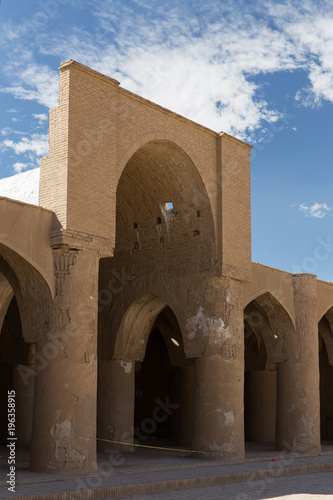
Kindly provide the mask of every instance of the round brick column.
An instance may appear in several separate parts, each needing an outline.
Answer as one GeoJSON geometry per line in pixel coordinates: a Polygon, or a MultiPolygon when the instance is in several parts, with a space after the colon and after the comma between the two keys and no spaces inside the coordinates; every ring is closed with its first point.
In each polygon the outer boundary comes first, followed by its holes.
{"type": "Polygon", "coordinates": [[[99,362],[98,399],[98,449],[101,451],[113,450],[132,451],[132,446],[122,445],[119,442],[133,443],[134,412],[135,398],[135,361],[122,359],[122,360],[115,359],[113,360],[104,360],[99,362]],[[119,443],[110,443],[109,441],[118,441],[119,443]]]}
{"type": "Polygon", "coordinates": [[[276,442],[277,449],[285,449],[296,452],[313,453],[320,453],[320,414],[319,391],[318,325],[316,318],[316,276],[307,274],[298,274],[293,276],[295,321],[295,335],[287,339],[287,362],[278,364],[277,375],[277,419],[276,442]]]}
{"type": "Polygon", "coordinates": [[[48,330],[37,344],[34,369],[35,379],[34,411],[30,467],[36,471],[55,471],[59,470],[91,472],[97,470],[96,457],[97,368],[97,322],[98,276],[99,259],[97,253],[80,250],[69,250],[65,248],[55,250],[56,296],[48,330]]]}
{"type": "Polygon", "coordinates": [[[180,383],[180,397],[179,420],[179,444],[182,446],[191,446],[193,441],[194,429],[194,423],[193,416],[195,409],[196,386],[195,382],[196,378],[194,363],[193,365],[185,366],[181,368],[180,383]]]}
{"type": "Polygon", "coordinates": [[[217,458],[219,453],[224,457],[237,458],[244,458],[244,335],[242,297],[242,282],[227,278],[213,279],[211,287],[206,290],[205,298],[206,302],[201,317],[202,329],[206,342],[204,355],[196,359],[196,394],[193,449],[198,451],[211,452],[213,458],[217,458]]]}

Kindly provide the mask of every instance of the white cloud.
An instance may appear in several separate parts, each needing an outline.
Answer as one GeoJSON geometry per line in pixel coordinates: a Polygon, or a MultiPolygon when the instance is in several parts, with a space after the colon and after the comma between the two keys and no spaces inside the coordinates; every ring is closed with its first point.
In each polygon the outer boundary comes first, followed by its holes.
{"type": "Polygon", "coordinates": [[[38,114],[33,113],[33,117],[37,119],[42,121],[46,121],[48,119],[48,115],[46,113],[38,114]]]}
{"type": "MultiPolygon", "coordinates": [[[[19,81],[16,85],[0,88],[1,92],[12,94],[16,99],[33,100],[49,108],[55,107],[58,103],[58,95],[59,77],[58,73],[47,66],[35,63],[33,64],[24,65],[24,70],[21,66],[14,68],[15,74],[15,80],[19,81]]],[[[12,67],[10,71],[14,71],[12,67]]]]}
{"type": "MultiPolygon", "coordinates": [[[[333,102],[333,4],[328,0],[323,0],[315,3],[310,1],[290,0],[279,2],[272,1],[234,4],[227,2],[223,5],[207,1],[201,11],[196,1],[190,3],[193,13],[177,2],[177,9],[170,9],[167,17],[145,21],[139,16],[145,16],[150,8],[157,8],[157,2],[140,1],[135,2],[145,8],[136,16],[127,15],[113,3],[102,1],[96,7],[96,14],[105,30],[110,29],[116,36],[122,61],[116,55],[119,74],[128,78],[135,91],[151,95],[162,98],[149,81],[139,73],[155,74],[160,77],[159,90],[164,100],[169,91],[165,88],[172,82],[169,95],[176,96],[176,107],[187,113],[193,96],[191,82],[205,105],[206,122],[212,123],[212,128],[219,128],[216,123],[220,123],[226,131],[230,131],[231,125],[242,133],[247,129],[259,128],[265,121],[270,122],[280,115],[258,96],[259,86],[250,81],[253,76],[272,72],[301,69],[308,74],[309,84],[296,93],[296,98],[301,105],[319,105],[323,99],[333,102]],[[221,119],[212,105],[216,100],[216,93],[223,105],[221,119]],[[182,97],[187,93],[183,108],[177,97],[179,92],[182,97]],[[181,52],[185,57],[170,58],[170,53],[181,52]],[[133,17],[135,18],[136,28],[133,34],[133,17]],[[169,77],[164,85],[164,75],[169,77]]],[[[111,68],[112,64],[99,60],[99,66],[111,68]]]]}
{"type": "Polygon", "coordinates": [[[32,153],[38,157],[46,156],[48,153],[48,134],[32,134],[30,138],[24,136],[19,142],[15,142],[9,139],[5,139],[1,144],[3,148],[12,148],[16,155],[28,153],[32,153]]]}
{"type": "Polygon", "coordinates": [[[311,205],[307,205],[303,203],[299,205],[299,209],[302,213],[303,212],[306,217],[320,218],[324,218],[332,208],[328,207],[326,203],[322,203],[322,204],[315,202],[311,205]]]}
{"type": "Polygon", "coordinates": [[[19,131],[15,130],[10,127],[7,126],[0,130],[2,131],[0,132],[2,136],[7,136],[11,134],[19,135],[23,135],[26,134],[22,131],[19,131]]]}
{"type": "Polygon", "coordinates": [[[333,103],[333,7],[332,2],[324,1],[314,3],[309,1],[305,2],[287,2],[286,7],[283,11],[277,6],[271,8],[270,11],[280,29],[291,39],[299,54],[303,54],[303,67],[307,71],[309,79],[309,85],[299,90],[296,94],[295,99],[305,106],[315,106],[320,105],[323,98],[333,103]]]}
{"type": "Polygon", "coordinates": [[[24,170],[28,168],[32,165],[29,163],[28,163],[17,162],[13,164],[13,169],[15,173],[20,173],[24,170]]]}
{"type": "Polygon", "coordinates": [[[30,89],[27,89],[22,86],[18,85],[10,87],[2,87],[0,88],[0,92],[11,94],[16,98],[20,99],[29,100],[36,100],[38,103],[38,99],[39,97],[38,92],[34,91],[30,89]]]}
{"type": "Polygon", "coordinates": [[[43,125],[48,119],[48,114],[44,113],[40,114],[37,114],[33,113],[33,117],[37,120],[39,125],[43,125]]]}
{"type": "MultiPolygon", "coordinates": [[[[170,0],[167,11],[157,0],[136,0],[125,2],[100,0],[100,2],[87,2],[97,23],[89,33],[72,25],[70,32],[65,31],[40,32],[38,39],[38,49],[41,55],[51,55],[63,60],[73,58],[119,80],[122,86],[215,130],[222,130],[253,141],[255,131],[283,119],[284,112],[274,108],[265,98],[261,87],[255,80],[256,76],[274,72],[302,70],[308,76],[308,84],[297,91],[295,97],[299,104],[306,106],[319,105],[324,98],[333,102],[333,5],[328,1],[315,2],[294,0],[279,2],[216,2],[208,1],[203,4],[195,0],[189,3],[170,0]]],[[[57,105],[58,73],[49,67],[35,63],[33,52],[24,46],[22,53],[17,50],[13,61],[4,70],[15,77],[16,83],[0,89],[19,99],[34,100],[48,107],[57,105]]],[[[13,37],[15,29],[11,25],[7,38],[13,37]]]]}
{"type": "Polygon", "coordinates": [[[270,33],[266,27],[252,19],[250,23],[238,18],[238,31],[224,19],[209,26],[196,38],[195,33],[196,26],[183,19],[178,19],[175,12],[164,20],[146,21],[144,17],[136,18],[136,27],[134,31],[130,15],[125,16],[122,10],[121,21],[116,8],[109,3],[101,2],[98,7],[98,19],[104,29],[110,31],[119,30],[115,35],[117,48],[102,35],[97,38],[88,33],[77,30],[61,40],[49,37],[42,45],[42,53],[55,55],[60,53],[64,54],[63,59],[74,58],[102,72],[120,80],[122,86],[215,130],[223,130],[244,138],[264,123],[276,122],[284,114],[271,108],[263,98],[258,99],[259,86],[252,81],[251,77],[264,72],[295,67],[289,44],[278,32],[270,33]]]}

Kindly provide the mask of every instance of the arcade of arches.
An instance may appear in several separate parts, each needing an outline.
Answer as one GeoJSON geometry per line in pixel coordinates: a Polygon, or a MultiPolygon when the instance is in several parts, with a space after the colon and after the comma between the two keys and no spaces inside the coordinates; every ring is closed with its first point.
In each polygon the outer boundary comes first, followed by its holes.
{"type": "MultiPolygon", "coordinates": [[[[137,442],[186,447],[213,457],[244,458],[246,441],[269,444],[279,450],[292,450],[299,453],[320,453],[322,441],[333,441],[333,284],[318,281],[313,274],[291,274],[251,262],[250,190],[250,146],[224,133],[213,132],[121,88],[118,82],[71,60],[60,66],[60,106],[50,111],[50,152],[41,163],[38,207],[0,197],[0,348],[1,400],[6,401],[8,391],[15,391],[17,445],[30,448],[32,470],[96,470],[96,452],[112,449],[133,450],[137,442]]],[[[7,415],[2,408],[0,428],[1,445],[7,440],[7,415]]]]}

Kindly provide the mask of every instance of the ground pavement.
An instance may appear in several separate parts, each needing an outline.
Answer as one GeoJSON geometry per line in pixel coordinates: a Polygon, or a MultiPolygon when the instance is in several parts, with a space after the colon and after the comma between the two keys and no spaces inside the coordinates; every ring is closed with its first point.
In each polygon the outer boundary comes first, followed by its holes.
{"type": "Polygon", "coordinates": [[[6,447],[0,448],[0,500],[8,499],[53,500],[92,500],[96,498],[121,498],[130,500],[141,499],[202,499],[255,500],[273,498],[296,500],[333,499],[333,443],[324,446],[321,455],[309,456],[287,453],[275,452],[272,447],[256,445],[248,448],[245,460],[231,461],[222,460],[218,457],[211,459],[194,456],[188,451],[168,451],[140,448],[133,452],[123,452],[103,453],[98,455],[99,472],[90,475],[61,473],[48,474],[31,472],[28,468],[29,455],[26,450],[17,450],[16,463],[17,470],[15,492],[8,491],[7,477],[8,469],[7,459],[8,453],[6,447]]]}
{"type": "Polygon", "coordinates": [[[326,500],[333,499],[333,474],[328,472],[322,473],[305,474],[279,478],[272,478],[268,480],[250,480],[242,482],[212,486],[192,488],[140,495],[134,495],[122,497],[122,500],[195,500],[262,500],[266,499],[275,500],[326,500]]]}

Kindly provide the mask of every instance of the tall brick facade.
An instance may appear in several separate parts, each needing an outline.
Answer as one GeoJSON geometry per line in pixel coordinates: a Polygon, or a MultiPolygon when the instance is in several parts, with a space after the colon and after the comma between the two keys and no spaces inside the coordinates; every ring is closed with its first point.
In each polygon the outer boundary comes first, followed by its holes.
{"type": "Polygon", "coordinates": [[[333,286],[310,275],[295,275],[251,263],[250,146],[227,134],[214,132],[121,88],[120,83],[71,60],[61,65],[59,106],[50,111],[50,152],[41,162],[39,208],[0,197],[0,343],[2,388],[17,390],[20,442],[31,445],[31,467],[35,470],[71,470],[92,471],[96,469],[96,449],[133,449],[133,443],[158,439],[163,443],[191,447],[198,455],[243,458],[246,441],[275,442],[277,448],[318,454],[321,439],[332,439],[333,286]],[[29,418],[23,419],[25,408],[29,408],[29,418]],[[19,310],[20,321],[12,320],[19,310]]]}

